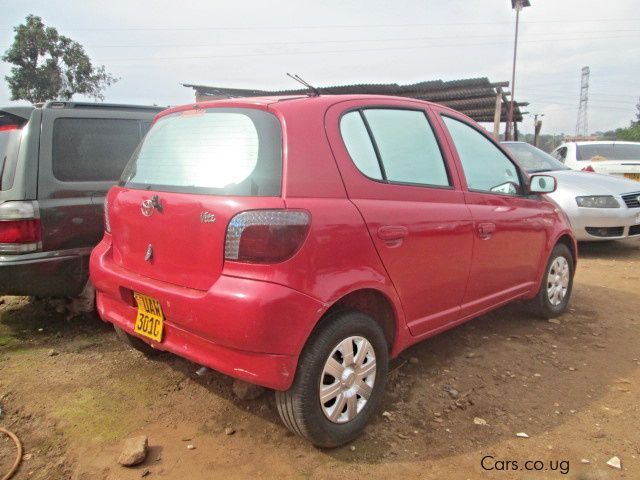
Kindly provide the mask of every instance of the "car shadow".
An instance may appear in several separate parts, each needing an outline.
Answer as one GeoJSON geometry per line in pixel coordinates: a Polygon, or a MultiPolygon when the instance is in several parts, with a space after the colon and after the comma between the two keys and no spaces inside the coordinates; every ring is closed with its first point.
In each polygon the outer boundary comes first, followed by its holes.
{"type": "MultiPolygon", "coordinates": [[[[604,325],[601,298],[610,299],[611,305],[629,305],[628,295],[610,288],[590,286],[588,292],[577,285],[570,311],[552,322],[534,317],[518,304],[504,307],[411,347],[392,362],[382,410],[359,438],[344,447],[320,450],[321,454],[342,462],[357,463],[364,461],[375,464],[415,460],[425,461],[490,447],[524,429],[531,436],[559,427],[608,393],[612,380],[629,374],[637,365],[622,355],[633,350],[637,338],[624,331],[630,326],[622,323],[614,327],[604,325]],[[591,368],[592,352],[602,358],[595,371],[591,368]],[[475,416],[484,419],[488,425],[481,428],[473,423],[475,416]],[[356,455],[349,446],[356,446],[356,455]]],[[[205,388],[209,393],[232,403],[239,412],[247,412],[276,426],[275,435],[295,454],[318,450],[289,433],[280,421],[272,394],[268,392],[253,401],[240,400],[233,395],[231,379],[214,371],[199,378],[195,373],[197,366],[183,360],[172,358],[167,362],[191,381],[205,388]]],[[[640,309],[640,296],[633,300],[640,309]]]]}
{"type": "Polygon", "coordinates": [[[581,258],[594,259],[631,259],[640,257],[640,239],[628,239],[626,240],[615,240],[599,242],[579,242],[578,247],[578,262],[581,258]]]}

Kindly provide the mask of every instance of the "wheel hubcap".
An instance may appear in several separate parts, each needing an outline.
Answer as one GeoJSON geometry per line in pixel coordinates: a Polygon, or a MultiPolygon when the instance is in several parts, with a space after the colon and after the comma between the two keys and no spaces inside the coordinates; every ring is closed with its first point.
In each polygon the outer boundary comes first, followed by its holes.
{"type": "Polygon", "coordinates": [[[547,279],[547,291],[549,302],[554,306],[560,305],[566,296],[569,284],[570,276],[570,270],[568,262],[565,257],[561,256],[554,259],[549,269],[547,279]]]}
{"type": "Polygon", "coordinates": [[[353,336],[345,339],[335,346],[325,363],[320,380],[319,399],[324,414],[333,423],[345,423],[356,417],[364,407],[369,399],[375,382],[376,370],[376,361],[374,349],[368,340],[359,336],[353,336]]]}

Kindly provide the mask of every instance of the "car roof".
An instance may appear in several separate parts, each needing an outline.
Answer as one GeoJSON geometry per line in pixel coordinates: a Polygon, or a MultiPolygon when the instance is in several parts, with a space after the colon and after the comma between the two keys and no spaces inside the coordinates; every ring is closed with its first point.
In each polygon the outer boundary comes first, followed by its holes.
{"type": "Polygon", "coordinates": [[[620,141],[605,140],[601,141],[584,141],[566,142],[564,143],[568,144],[572,143],[580,146],[583,145],[610,145],[625,144],[640,145],[640,142],[624,141],[620,141]]]}
{"type": "Polygon", "coordinates": [[[170,114],[192,109],[220,107],[259,107],[264,109],[271,108],[275,110],[283,110],[284,104],[288,108],[299,106],[306,104],[312,104],[316,107],[322,107],[327,108],[336,104],[354,100],[379,100],[382,102],[391,100],[407,102],[425,105],[436,105],[440,108],[450,111],[467,118],[465,115],[446,106],[413,98],[383,95],[359,94],[349,94],[347,95],[306,95],[284,96],[246,97],[241,97],[221,99],[193,103],[172,107],[161,112],[156,116],[155,120],[170,114]]]}

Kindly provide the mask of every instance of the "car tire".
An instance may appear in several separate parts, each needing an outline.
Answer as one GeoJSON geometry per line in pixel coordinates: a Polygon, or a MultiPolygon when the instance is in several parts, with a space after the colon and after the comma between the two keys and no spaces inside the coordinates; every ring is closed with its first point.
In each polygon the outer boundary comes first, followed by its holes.
{"type": "Polygon", "coordinates": [[[114,329],[117,336],[120,340],[131,348],[139,351],[148,357],[155,357],[162,354],[163,351],[154,348],[142,340],[136,337],[129,334],[122,329],[114,325],[114,329]]]}
{"type": "Polygon", "coordinates": [[[294,382],[288,391],[275,391],[276,404],[281,418],[288,429],[319,447],[330,448],[342,445],[356,438],[378,411],[383,399],[388,369],[388,345],[383,331],[379,324],[369,316],[359,311],[343,311],[332,314],[322,322],[307,342],[300,357],[294,382]],[[324,387],[325,403],[321,398],[321,383],[324,387]],[[337,372],[335,377],[328,372],[337,372]],[[341,379],[336,378],[341,373],[341,379]],[[335,393],[334,398],[328,398],[335,393]],[[348,352],[351,347],[352,355],[348,352]]]}
{"type": "Polygon", "coordinates": [[[535,315],[539,317],[548,319],[556,317],[565,312],[571,297],[575,267],[575,261],[571,251],[565,244],[559,243],[553,249],[546,266],[541,282],[538,293],[535,298],[528,302],[529,309],[535,315]]]}

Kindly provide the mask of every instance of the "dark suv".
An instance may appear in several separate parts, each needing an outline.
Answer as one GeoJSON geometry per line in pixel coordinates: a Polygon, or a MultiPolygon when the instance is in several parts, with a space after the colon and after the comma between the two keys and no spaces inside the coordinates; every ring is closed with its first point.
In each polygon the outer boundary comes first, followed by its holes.
{"type": "Polygon", "coordinates": [[[161,107],[65,102],[50,102],[41,107],[14,107],[0,108],[0,294],[47,296],[74,296],[81,293],[88,280],[88,262],[90,251],[101,239],[103,232],[103,202],[106,191],[116,182],[131,155],[148,129],[153,118],[161,107]]]}

